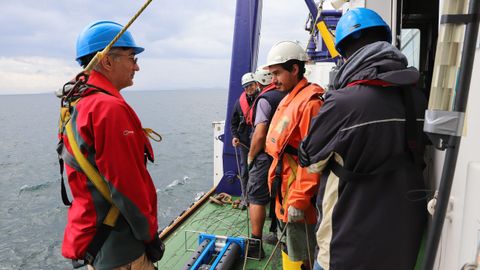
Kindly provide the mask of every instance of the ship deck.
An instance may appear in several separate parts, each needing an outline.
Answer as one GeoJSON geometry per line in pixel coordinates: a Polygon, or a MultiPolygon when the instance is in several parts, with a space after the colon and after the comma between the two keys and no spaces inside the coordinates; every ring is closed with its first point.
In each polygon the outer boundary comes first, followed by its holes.
{"type": "MultiPolygon", "coordinates": [[[[158,269],[182,269],[192,255],[198,244],[198,239],[199,233],[206,233],[224,236],[243,237],[247,237],[250,231],[248,215],[248,211],[236,209],[229,204],[219,205],[209,202],[208,197],[214,194],[212,189],[199,202],[195,203],[161,233],[160,236],[164,242],[166,247],[165,253],[161,261],[157,265],[158,269]]],[[[246,269],[251,270],[264,269],[270,255],[274,249],[273,245],[264,244],[263,245],[266,254],[265,258],[261,260],[240,258],[236,262],[235,270],[241,270],[246,269]]],[[[266,269],[281,269],[281,255],[278,247],[274,254],[266,269]]],[[[267,218],[264,228],[264,235],[267,235],[271,220],[267,218]]]]}

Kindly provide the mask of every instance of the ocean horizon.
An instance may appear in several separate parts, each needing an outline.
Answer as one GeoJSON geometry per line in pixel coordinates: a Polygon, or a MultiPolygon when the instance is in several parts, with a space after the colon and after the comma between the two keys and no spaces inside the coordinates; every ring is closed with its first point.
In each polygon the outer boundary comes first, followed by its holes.
{"type": "MultiPolygon", "coordinates": [[[[61,245],[66,218],[67,207],[62,204],[60,193],[60,175],[56,149],[59,112],[59,99],[52,93],[29,94],[1,94],[0,99],[0,148],[2,155],[0,159],[0,199],[2,206],[0,210],[0,270],[15,269],[71,269],[71,262],[61,256],[61,245]]],[[[194,201],[195,197],[209,190],[213,184],[213,133],[212,122],[225,119],[227,90],[134,90],[122,91],[122,95],[137,113],[144,127],[152,128],[161,134],[164,140],[160,143],[152,142],[155,155],[155,163],[149,164],[148,168],[157,189],[159,226],[161,229],[167,225],[194,201]]]]}

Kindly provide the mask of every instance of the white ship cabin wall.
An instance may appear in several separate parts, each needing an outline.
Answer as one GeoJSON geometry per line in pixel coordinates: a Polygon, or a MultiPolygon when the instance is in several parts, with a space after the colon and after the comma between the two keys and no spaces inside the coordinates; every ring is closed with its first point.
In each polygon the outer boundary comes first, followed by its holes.
{"type": "MultiPolygon", "coordinates": [[[[470,56],[475,58],[469,95],[467,111],[465,121],[464,136],[462,137],[451,194],[451,205],[445,221],[436,259],[435,269],[442,270],[460,269],[464,264],[474,262],[480,240],[480,117],[480,34],[477,42],[475,55],[470,56]]],[[[352,0],[342,8],[355,7],[367,7],[376,11],[392,26],[396,25],[397,1],[370,0],[358,1],[352,0]]],[[[402,29],[398,36],[401,40],[402,50],[409,60],[409,64],[418,68],[419,58],[420,38],[421,32],[417,29],[402,29]]],[[[427,154],[428,170],[428,182],[435,186],[431,189],[438,188],[444,161],[444,152],[431,148],[427,154]]],[[[393,36],[395,37],[395,27],[391,27],[393,36]]],[[[442,7],[442,1],[440,1],[440,10],[442,7]]]]}

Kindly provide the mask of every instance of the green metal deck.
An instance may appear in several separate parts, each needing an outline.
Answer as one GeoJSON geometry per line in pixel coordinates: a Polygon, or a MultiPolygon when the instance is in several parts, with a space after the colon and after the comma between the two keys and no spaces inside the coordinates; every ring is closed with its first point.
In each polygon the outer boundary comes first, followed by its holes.
{"type": "MultiPolygon", "coordinates": [[[[178,224],[167,235],[162,237],[166,246],[166,250],[162,260],[157,264],[158,269],[166,269],[171,270],[182,269],[192,255],[198,244],[198,239],[199,233],[205,233],[226,236],[243,237],[247,237],[250,231],[247,210],[234,209],[231,205],[227,204],[222,206],[208,202],[210,201],[206,198],[196,206],[192,205],[190,216],[182,218],[184,221],[177,220],[178,224]]],[[[250,259],[244,260],[244,258],[237,260],[235,269],[238,270],[246,269],[251,270],[264,269],[266,263],[274,248],[272,245],[265,244],[263,245],[266,255],[265,259],[260,260],[250,259]]],[[[266,269],[282,269],[281,264],[281,255],[278,247],[266,269]]],[[[268,229],[271,221],[267,218],[264,228],[264,235],[268,234],[268,229]]],[[[206,197],[210,196],[210,193],[204,196],[206,197]]]]}

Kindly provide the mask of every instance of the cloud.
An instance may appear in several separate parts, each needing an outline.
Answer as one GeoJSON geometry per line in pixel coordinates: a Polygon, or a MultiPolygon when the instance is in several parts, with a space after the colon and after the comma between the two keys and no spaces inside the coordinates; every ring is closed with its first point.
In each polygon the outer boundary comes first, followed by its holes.
{"type": "MultiPolygon", "coordinates": [[[[154,0],[130,29],[138,44],[147,49],[139,57],[141,71],[136,76],[132,90],[139,89],[149,90],[159,89],[228,87],[236,3],[236,0],[192,0],[176,1],[154,0]]],[[[74,60],[76,37],[85,26],[95,20],[111,20],[125,24],[142,5],[145,1],[119,0],[71,0],[67,1],[49,0],[25,0],[21,1],[0,1],[0,36],[2,36],[0,64],[0,77],[3,83],[0,87],[0,93],[26,93],[50,91],[56,89],[81,70],[74,60]]],[[[262,65],[266,59],[266,54],[273,44],[281,40],[301,40],[305,45],[309,35],[303,30],[308,11],[304,1],[280,0],[263,0],[263,20],[258,62],[262,65]]]]}
{"type": "Polygon", "coordinates": [[[135,76],[135,85],[130,89],[149,90],[161,90],[184,89],[202,89],[207,88],[226,89],[229,78],[229,71],[230,59],[176,59],[152,58],[150,59],[141,60],[140,65],[140,70],[135,76]]]}
{"type": "Polygon", "coordinates": [[[3,84],[0,84],[0,94],[11,94],[20,93],[24,94],[29,93],[35,93],[52,92],[56,90],[60,87],[77,73],[79,72],[79,69],[62,59],[42,57],[0,57],[0,80],[3,84]]]}
{"type": "Polygon", "coordinates": [[[159,38],[151,41],[149,48],[154,56],[169,58],[224,58],[230,56],[231,46],[233,35],[233,18],[225,14],[213,13],[210,11],[205,13],[199,14],[188,19],[188,23],[179,24],[174,34],[170,33],[168,36],[159,38]]]}

